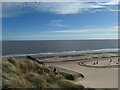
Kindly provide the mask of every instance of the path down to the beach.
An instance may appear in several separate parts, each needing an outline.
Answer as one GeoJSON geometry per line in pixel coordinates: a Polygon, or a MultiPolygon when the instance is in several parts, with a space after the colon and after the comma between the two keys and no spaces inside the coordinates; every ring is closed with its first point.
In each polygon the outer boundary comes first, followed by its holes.
{"type": "Polygon", "coordinates": [[[118,88],[118,67],[117,67],[119,59],[118,61],[118,53],[114,53],[110,52],[112,53],[99,53],[91,54],[75,55],[62,56],[50,57],[38,58],[41,62],[41,60],[45,62],[46,65],[50,66],[54,66],[58,68],[59,68],[59,70],[71,73],[74,72],[76,75],[76,73],[80,73],[84,75],[86,77],[82,79],[81,78],[76,80],[75,83],[81,84],[85,86],[85,87],[92,88],[118,88]]]}
{"type": "MultiPolygon", "coordinates": [[[[81,78],[75,81],[75,83],[79,84],[83,84],[85,87],[94,88],[118,88],[118,68],[111,67],[99,68],[87,67],[77,64],[81,61],[72,61],[68,62],[63,62],[55,63],[51,64],[57,66],[55,67],[63,68],[67,70],[70,70],[75,72],[82,73],[85,77],[86,78],[82,79],[81,78]]],[[[103,63],[107,61],[105,60],[116,59],[118,58],[105,58],[103,61],[103,63]]],[[[97,59],[98,61],[102,59],[97,59]]]]}

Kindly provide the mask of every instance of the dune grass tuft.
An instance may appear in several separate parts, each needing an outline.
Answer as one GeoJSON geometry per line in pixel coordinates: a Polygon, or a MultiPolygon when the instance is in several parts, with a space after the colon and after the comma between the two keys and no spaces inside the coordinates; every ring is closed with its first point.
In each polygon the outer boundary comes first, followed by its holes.
{"type": "Polygon", "coordinates": [[[80,90],[84,90],[84,86],[80,85],[77,85],[69,81],[70,80],[74,80],[74,77],[71,75],[63,73],[56,73],[51,70],[51,69],[46,66],[36,63],[36,62],[25,59],[21,60],[13,58],[9,57],[11,58],[6,59],[8,58],[3,58],[3,63],[2,61],[3,69],[3,76],[2,74],[3,80],[3,88],[80,88],[80,90]]]}

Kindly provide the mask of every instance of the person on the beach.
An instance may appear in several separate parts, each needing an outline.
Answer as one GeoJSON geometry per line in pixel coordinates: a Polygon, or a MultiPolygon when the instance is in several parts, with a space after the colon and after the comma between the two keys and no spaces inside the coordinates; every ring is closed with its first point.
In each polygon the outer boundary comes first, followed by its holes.
{"type": "Polygon", "coordinates": [[[53,71],[56,72],[56,68],[54,68],[53,71]]]}
{"type": "Polygon", "coordinates": [[[112,62],[112,60],[109,61],[112,62]]]}
{"type": "Polygon", "coordinates": [[[119,62],[119,59],[118,60],[119,62]]]}
{"type": "Polygon", "coordinates": [[[95,63],[98,64],[98,61],[95,63]]]}

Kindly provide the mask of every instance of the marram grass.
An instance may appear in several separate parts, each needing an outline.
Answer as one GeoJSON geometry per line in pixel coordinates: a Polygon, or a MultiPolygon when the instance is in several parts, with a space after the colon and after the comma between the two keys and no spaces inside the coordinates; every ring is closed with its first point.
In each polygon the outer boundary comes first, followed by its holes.
{"type": "Polygon", "coordinates": [[[84,87],[84,86],[76,84],[72,83],[74,82],[69,81],[70,78],[74,79],[75,78],[71,76],[66,74],[57,73],[57,74],[52,71],[51,69],[46,66],[42,65],[30,60],[25,59],[21,60],[18,60],[14,58],[3,58],[2,62],[3,68],[2,66],[3,70],[3,76],[2,74],[3,80],[3,88],[80,88],[82,90],[86,89],[84,87]],[[68,79],[66,78],[67,76],[68,78],[68,79]]]}

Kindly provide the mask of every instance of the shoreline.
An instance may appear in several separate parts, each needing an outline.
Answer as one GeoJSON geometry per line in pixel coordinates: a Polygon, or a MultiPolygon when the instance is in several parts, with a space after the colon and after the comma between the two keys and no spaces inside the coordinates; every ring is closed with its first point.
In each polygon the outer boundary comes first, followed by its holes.
{"type": "Polygon", "coordinates": [[[84,50],[76,51],[78,50],[74,51],[70,51],[58,52],[53,52],[43,53],[29,54],[17,54],[5,55],[1,56],[5,58],[10,57],[19,58],[23,58],[27,56],[28,55],[34,57],[50,57],[54,56],[52,57],[57,56],[63,56],[76,55],[88,54],[92,54],[93,52],[93,54],[98,53],[108,53],[106,52],[110,53],[114,53],[118,52],[118,48],[110,48],[106,49],[94,49],[84,50]]]}

